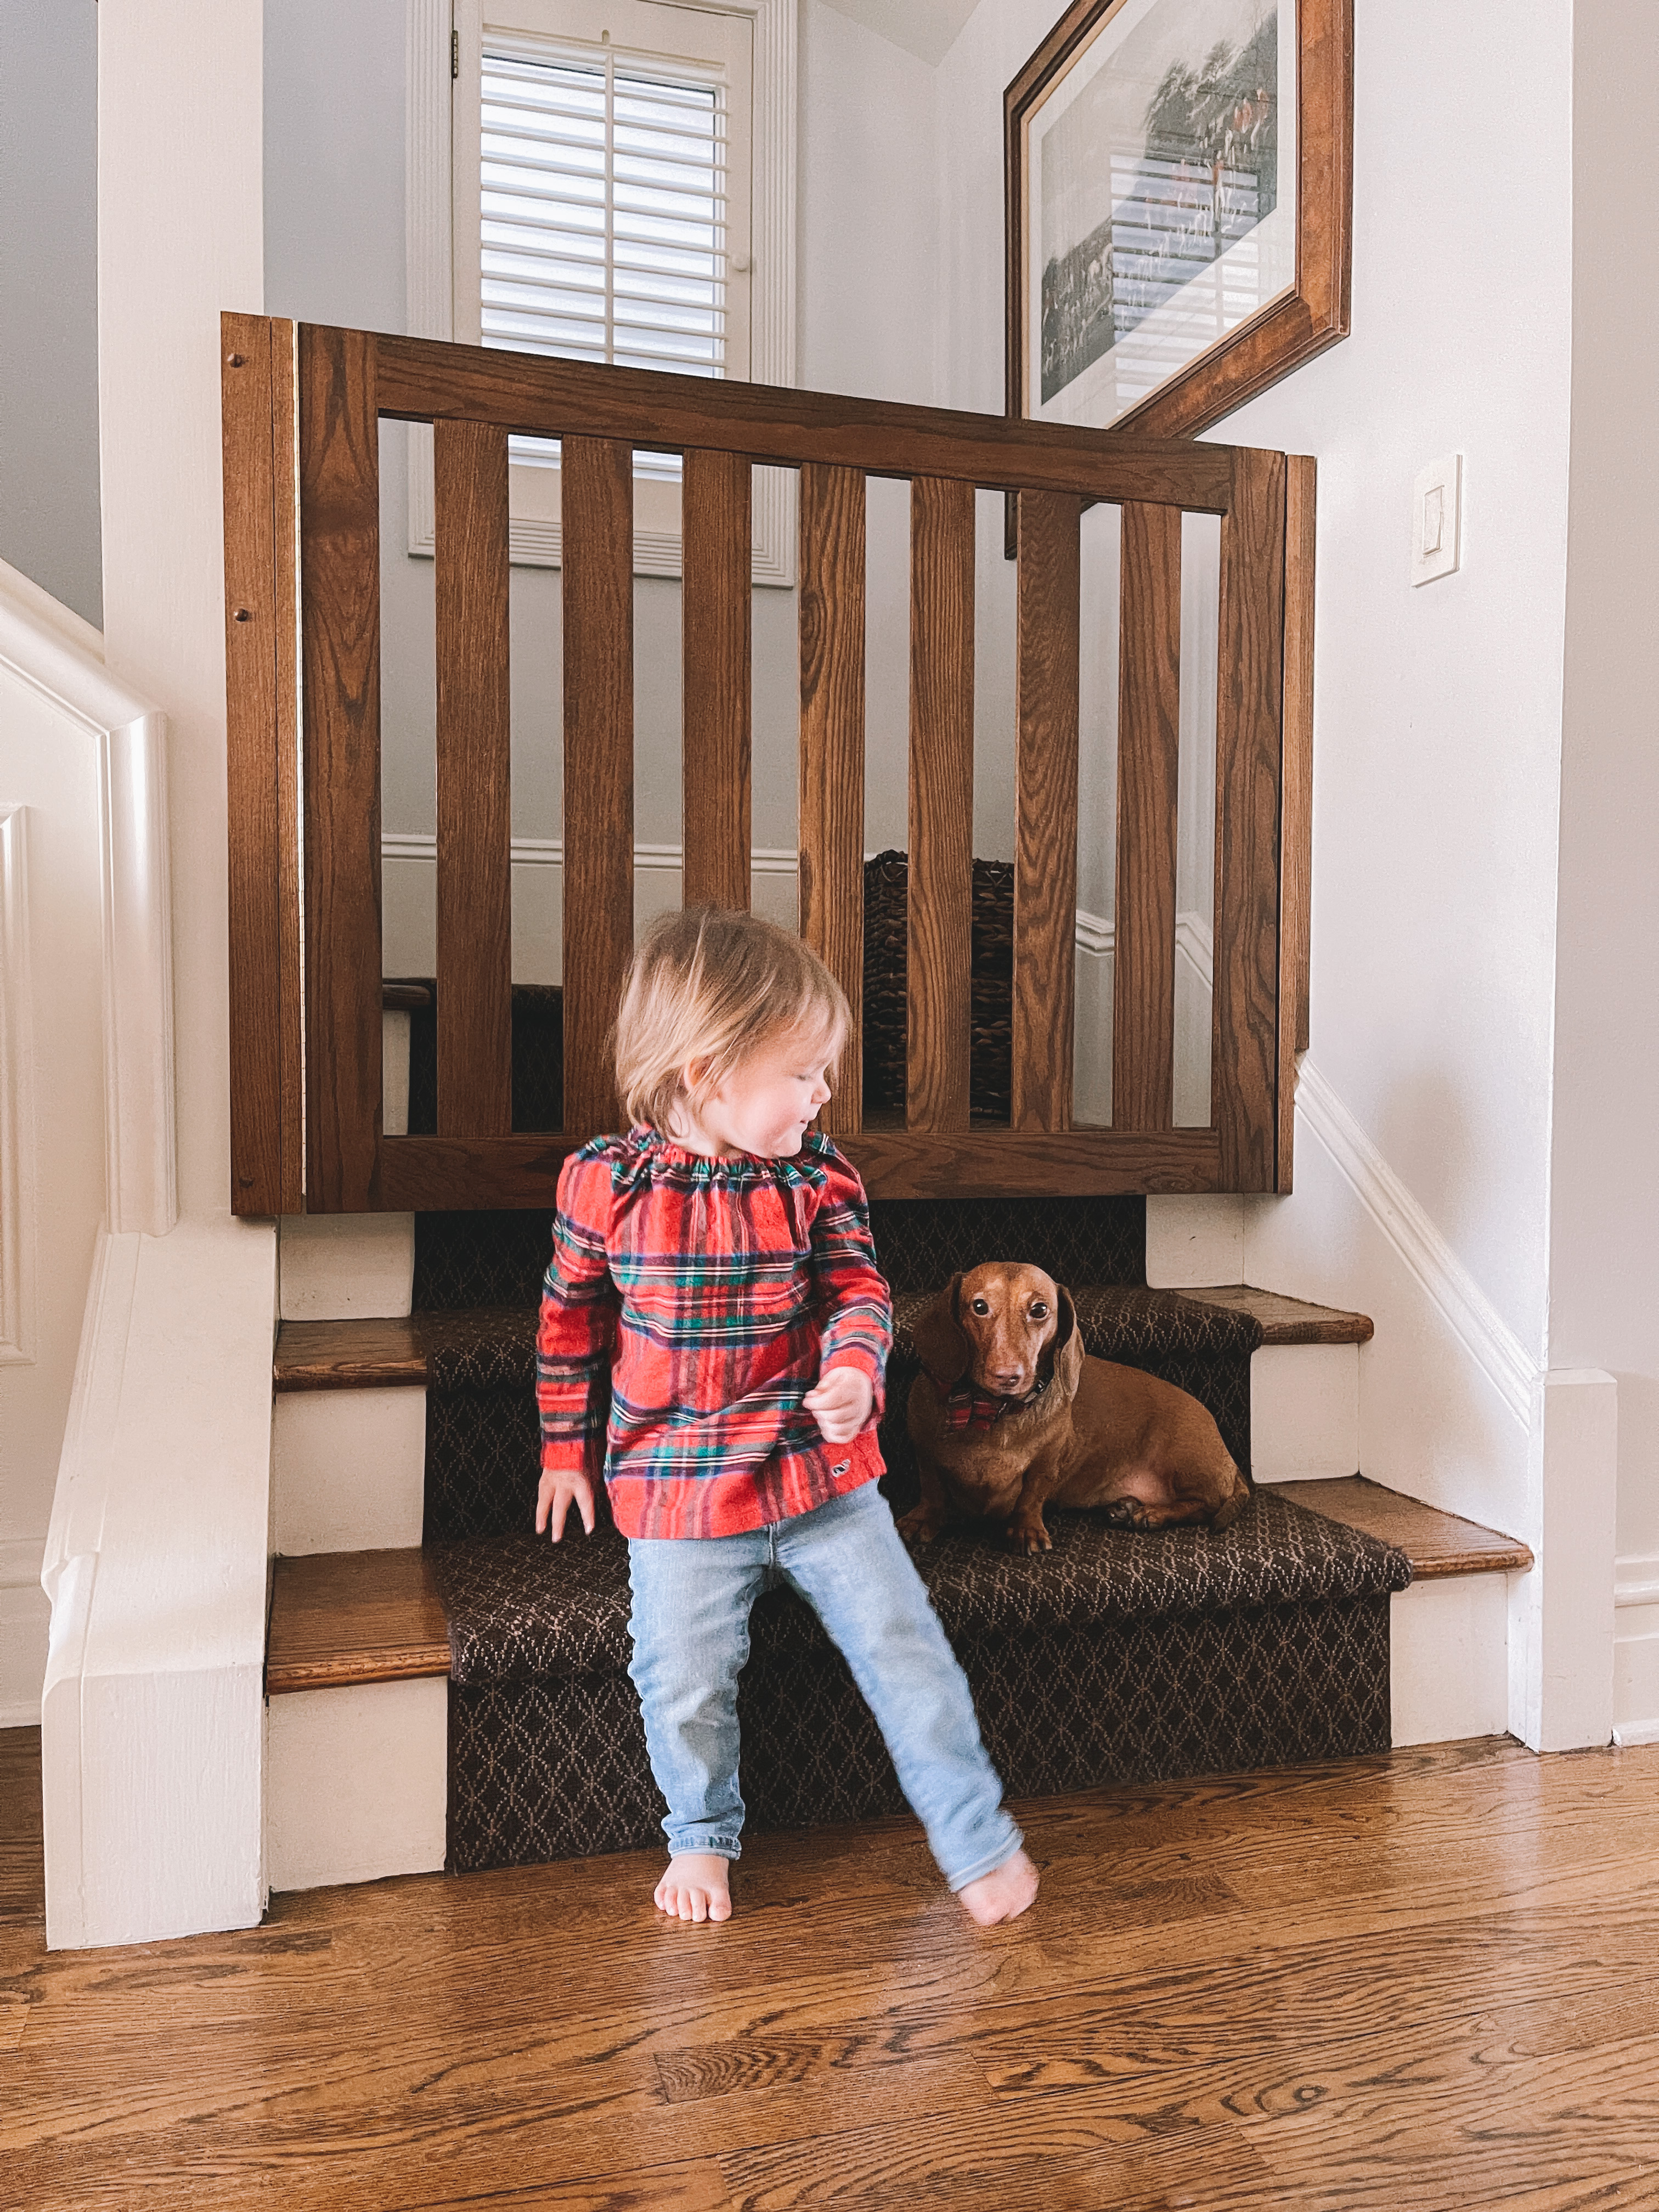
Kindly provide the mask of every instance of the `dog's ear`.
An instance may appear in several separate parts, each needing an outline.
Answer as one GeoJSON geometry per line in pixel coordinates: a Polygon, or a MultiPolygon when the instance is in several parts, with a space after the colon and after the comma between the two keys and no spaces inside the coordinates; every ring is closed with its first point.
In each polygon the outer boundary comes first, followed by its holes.
{"type": "Polygon", "coordinates": [[[941,1391],[948,1395],[968,1368],[971,1353],[969,1340],[957,1319],[959,1290],[963,1278],[959,1270],[947,1286],[925,1310],[913,1330],[913,1341],[918,1359],[941,1391]]]}
{"type": "Polygon", "coordinates": [[[1067,1401],[1074,1398],[1079,1383],[1084,1358],[1082,1340],[1074,1304],[1068,1289],[1057,1285],[1058,1318],[1055,1334],[1050,1347],[1053,1374],[1067,1401]]]}

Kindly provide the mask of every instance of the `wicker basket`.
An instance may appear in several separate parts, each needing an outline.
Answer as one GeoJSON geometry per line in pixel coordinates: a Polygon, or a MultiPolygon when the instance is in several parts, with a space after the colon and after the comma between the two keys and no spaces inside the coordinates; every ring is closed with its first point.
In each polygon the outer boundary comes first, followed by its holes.
{"type": "MultiPolygon", "coordinates": [[[[867,1114],[904,1110],[906,1097],[908,935],[908,857],[890,849],[866,862],[863,997],[864,1109],[867,1114]]],[[[973,864],[971,1001],[970,1110],[975,1117],[1006,1121],[1011,1109],[1013,864],[975,859],[973,864]]]]}

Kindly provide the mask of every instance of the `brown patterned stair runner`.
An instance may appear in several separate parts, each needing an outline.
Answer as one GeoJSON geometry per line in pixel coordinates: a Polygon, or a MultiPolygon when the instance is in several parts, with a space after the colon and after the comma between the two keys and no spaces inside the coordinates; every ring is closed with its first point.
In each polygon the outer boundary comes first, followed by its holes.
{"type": "MultiPolygon", "coordinates": [[[[1054,1552],[1033,1560],[1008,1554],[988,1530],[953,1534],[918,1558],[936,1606],[972,1682],[988,1745],[1012,1796],[1376,1751],[1389,1742],[1389,1595],[1411,1577],[1402,1552],[1266,1494],[1224,1534],[1182,1528],[1146,1537],[1105,1528],[1095,1516],[1050,1511],[1054,1552]]],[[[650,1775],[628,1663],[626,1547],[608,1523],[556,1547],[530,1534],[538,1462],[533,1398],[535,1303],[548,1248],[544,1216],[421,1216],[416,1246],[417,1304],[474,1310],[468,1326],[448,1325],[429,1356],[426,1535],[451,1626],[449,1864],[457,1872],[658,1842],[661,1809],[650,1775]]],[[[936,1285],[983,1257],[1032,1259],[1072,1287],[1087,1350],[1163,1375],[1209,1406],[1239,1467],[1249,1471],[1249,1363],[1262,1331],[1253,1316],[1139,1284],[1145,1212],[1139,1199],[1044,1202],[895,1202],[872,1209],[879,1257],[896,1289],[896,1340],[883,1431],[890,1501],[902,1511],[915,1484],[902,1407],[916,1368],[908,1334],[936,1285]]],[[[744,1732],[743,1784],[751,1829],[871,1817],[902,1805],[890,1761],[847,1669],[808,1608],[782,1589],[760,1599],[739,1698],[744,1732]]]]}

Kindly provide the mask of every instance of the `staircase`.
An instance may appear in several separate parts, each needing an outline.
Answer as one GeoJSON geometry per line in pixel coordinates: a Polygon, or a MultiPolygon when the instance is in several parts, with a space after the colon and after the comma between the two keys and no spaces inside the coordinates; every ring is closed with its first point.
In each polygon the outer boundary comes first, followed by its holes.
{"type": "MultiPolygon", "coordinates": [[[[613,1533],[553,1548],[529,1535],[537,1458],[531,1371],[544,1218],[502,1214],[380,1218],[363,1273],[284,1274],[284,1310],[274,1365],[273,1584],[268,1652],[267,1875],[280,1890],[651,1843],[658,1818],[625,1676],[626,1559],[613,1533]],[[393,1297],[410,1282],[411,1311],[365,1316],[362,1301],[393,1297]]],[[[942,1200],[872,1208],[878,1251],[895,1284],[897,1336],[884,1440],[898,1509],[909,1469],[902,1426],[906,1324],[970,1243],[981,1257],[1012,1234],[1029,1257],[1066,1262],[1091,1350],[1164,1371],[1209,1401],[1258,1496],[1233,1533],[1125,1536],[1062,1515],[1048,1559],[1015,1562],[973,1536],[949,1540],[924,1562],[936,1603],[968,1666],[994,1751],[1015,1796],[1179,1772],[1216,1771],[1503,1731],[1507,1576],[1531,1565],[1525,1547],[1367,1482],[1357,1473],[1358,1364],[1370,1321],[1240,1284],[1176,1293],[1144,1288],[1140,1200],[1024,1202],[1011,1218],[942,1200]]],[[[892,1810],[891,1772],[805,1611],[784,1597],[757,1609],[754,1712],[810,1711],[805,1732],[754,1722],[745,1739],[745,1787],[756,1827],[892,1810]]]]}

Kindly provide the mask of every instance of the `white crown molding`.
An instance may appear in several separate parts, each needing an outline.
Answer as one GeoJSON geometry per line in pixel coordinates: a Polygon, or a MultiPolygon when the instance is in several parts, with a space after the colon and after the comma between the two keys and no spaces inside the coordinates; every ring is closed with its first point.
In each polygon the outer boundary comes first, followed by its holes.
{"type": "Polygon", "coordinates": [[[1307,1055],[1298,1067],[1296,1105],[1400,1259],[1477,1362],[1517,1423],[1528,1431],[1542,1370],[1496,1310],[1431,1218],[1307,1055]]]}
{"type": "Polygon", "coordinates": [[[154,704],[118,681],[104,667],[101,638],[13,568],[0,562],[0,671],[46,699],[92,740],[97,750],[102,885],[102,988],[107,1219],[112,1231],[166,1235],[177,1219],[170,898],[166,793],[165,717],[154,704]]]}
{"type": "MultiPolygon", "coordinates": [[[[38,1256],[34,1193],[36,1170],[33,988],[29,955],[27,865],[27,808],[0,804],[0,1364],[28,1364],[33,1360],[38,1256]]],[[[0,1545],[0,1584],[4,1582],[3,1545],[0,1545]]]]}
{"type": "MultiPolygon", "coordinates": [[[[791,387],[796,377],[797,0],[695,0],[702,10],[745,17],[752,23],[753,166],[750,382],[791,387]]],[[[448,340],[454,336],[451,82],[452,0],[406,0],[406,311],[410,335],[448,340]]],[[[758,586],[790,588],[795,581],[798,480],[793,470],[763,467],[752,472],[752,581],[758,586]]],[[[409,425],[408,552],[430,558],[435,547],[431,428],[409,425]]],[[[516,514],[509,523],[509,558],[519,566],[560,567],[562,535],[557,521],[516,514]]],[[[679,578],[682,556],[678,532],[636,528],[633,544],[635,573],[679,578]]]]}

